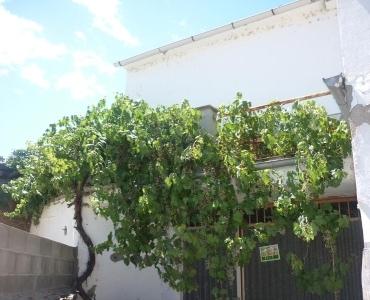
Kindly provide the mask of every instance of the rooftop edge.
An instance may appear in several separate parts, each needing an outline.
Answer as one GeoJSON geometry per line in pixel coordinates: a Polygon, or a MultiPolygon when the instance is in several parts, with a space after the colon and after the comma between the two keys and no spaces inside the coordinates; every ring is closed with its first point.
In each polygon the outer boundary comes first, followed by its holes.
{"type": "Polygon", "coordinates": [[[325,3],[331,0],[299,0],[297,1],[282,5],[278,7],[259,13],[225,25],[188,37],[175,42],[170,43],[160,47],[142,53],[126,59],[115,62],[114,65],[116,67],[123,67],[158,54],[166,54],[170,50],[207,38],[218,34],[244,26],[248,24],[262,20],[272,16],[284,13],[306,5],[308,5],[317,2],[321,2],[325,3]]]}

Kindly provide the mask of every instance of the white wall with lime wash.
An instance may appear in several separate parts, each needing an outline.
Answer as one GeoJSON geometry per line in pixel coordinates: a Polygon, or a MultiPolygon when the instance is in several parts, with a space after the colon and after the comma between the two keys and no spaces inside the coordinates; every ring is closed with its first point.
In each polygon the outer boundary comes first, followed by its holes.
{"type": "MultiPolygon", "coordinates": [[[[262,20],[173,49],[168,50],[165,54],[158,54],[124,66],[127,71],[126,93],[131,97],[145,100],[152,104],[161,104],[166,105],[179,102],[187,98],[193,106],[200,106],[210,104],[216,107],[223,103],[231,102],[239,90],[254,105],[267,103],[274,99],[282,99],[309,94],[327,89],[321,79],[341,72],[342,68],[338,25],[335,1],[324,2],[319,1],[262,20]]],[[[329,113],[339,112],[334,101],[321,101],[328,104],[329,113]]]]}
{"type": "MultiPolygon", "coordinates": [[[[93,289],[97,300],[116,300],[120,299],[131,300],[181,300],[180,294],[169,288],[166,284],[162,282],[154,268],[148,268],[140,270],[131,265],[127,267],[122,261],[114,262],[110,259],[112,252],[105,252],[101,255],[96,254],[96,264],[93,273],[88,279],[85,285],[86,291],[93,289]]],[[[82,272],[85,268],[88,256],[87,249],[74,228],[73,211],[73,207],[68,207],[62,198],[43,209],[39,225],[32,224],[30,232],[33,234],[73,246],[78,246],[78,253],[79,271],[82,272]],[[64,235],[64,225],[69,229],[64,235]]],[[[90,205],[88,197],[85,197],[82,213],[83,219],[83,226],[95,245],[105,241],[108,235],[113,229],[112,223],[96,215],[90,205]]]]}
{"type": "Polygon", "coordinates": [[[79,236],[76,230],[74,229],[75,225],[74,217],[74,212],[73,208],[69,208],[63,198],[61,198],[56,200],[50,205],[43,209],[42,215],[38,224],[32,224],[29,232],[42,237],[57,241],[64,244],[74,247],[76,247],[78,243],[79,236]]]}
{"type": "Polygon", "coordinates": [[[339,17],[341,37],[341,48],[343,56],[343,63],[344,75],[346,79],[346,84],[352,87],[350,94],[347,98],[350,110],[349,118],[352,132],[352,140],[356,179],[358,190],[358,197],[359,205],[363,218],[362,218],[364,230],[364,240],[370,249],[370,141],[370,0],[341,0],[339,3],[340,10],[339,17]]]}
{"type": "Polygon", "coordinates": [[[357,195],[361,216],[364,239],[364,247],[362,261],[362,277],[363,299],[370,300],[370,75],[370,0],[338,0],[339,15],[338,19],[339,23],[344,74],[346,81],[346,102],[348,103],[349,115],[352,137],[352,148],[356,181],[357,195]]]}

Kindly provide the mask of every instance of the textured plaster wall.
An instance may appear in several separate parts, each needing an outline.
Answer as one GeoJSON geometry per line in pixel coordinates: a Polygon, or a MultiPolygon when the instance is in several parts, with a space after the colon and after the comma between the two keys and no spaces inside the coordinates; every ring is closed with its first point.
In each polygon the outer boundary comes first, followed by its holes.
{"type": "Polygon", "coordinates": [[[338,0],[339,17],[338,17],[341,41],[341,47],[343,59],[344,75],[346,80],[347,92],[346,98],[349,111],[349,121],[351,126],[352,138],[352,148],[356,181],[357,196],[360,210],[363,229],[364,243],[364,248],[362,262],[362,277],[363,299],[370,300],[370,183],[370,77],[370,0],[338,0]]]}
{"type": "Polygon", "coordinates": [[[341,43],[341,47],[343,62],[344,72],[347,80],[347,84],[354,84],[356,92],[362,94],[362,96],[358,95],[355,100],[356,104],[361,103],[366,105],[370,104],[370,0],[339,0],[339,19],[341,43]]]}
{"type": "MultiPolygon", "coordinates": [[[[162,282],[154,268],[148,268],[140,270],[131,265],[127,266],[121,261],[113,262],[110,258],[112,252],[105,252],[101,255],[97,255],[95,268],[92,274],[88,279],[85,288],[91,295],[95,295],[97,300],[115,300],[119,299],[132,300],[180,300],[180,294],[175,292],[162,282]]],[[[37,235],[50,238],[54,240],[78,247],[78,266],[80,273],[84,270],[87,261],[88,255],[87,249],[73,227],[74,227],[73,212],[73,207],[69,207],[63,202],[63,198],[45,208],[40,219],[40,223],[37,226],[33,224],[31,227],[31,232],[37,235]],[[65,235],[63,230],[65,225],[69,228],[65,235]]],[[[84,227],[95,245],[105,241],[108,235],[113,229],[112,223],[96,215],[91,207],[88,197],[85,197],[82,214],[84,227]]]]}
{"type": "Polygon", "coordinates": [[[78,243],[78,234],[75,228],[75,222],[73,218],[74,214],[73,208],[68,208],[67,203],[65,203],[64,199],[58,199],[50,205],[44,209],[41,221],[37,224],[32,224],[30,230],[31,233],[41,236],[45,238],[51,239],[70,246],[76,247],[78,243]]]}
{"type": "MultiPolygon", "coordinates": [[[[340,53],[340,43],[335,1],[328,1],[325,8],[322,3],[318,2],[281,14],[196,42],[169,51],[165,54],[159,54],[127,66],[127,78],[126,93],[133,98],[142,98],[153,104],[171,104],[179,102],[186,98],[196,107],[209,104],[215,106],[232,101],[239,90],[254,105],[264,104],[276,99],[282,99],[309,94],[327,89],[321,79],[342,72],[342,63],[340,53]]],[[[330,113],[340,112],[334,101],[320,100],[328,106],[330,113]]]]}
{"type": "Polygon", "coordinates": [[[352,134],[352,143],[354,164],[356,179],[357,195],[361,212],[364,232],[364,242],[370,246],[370,157],[370,48],[370,0],[338,0],[339,14],[339,22],[344,73],[346,80],[346,85],[351,87],[347,96],[347,100],[351,110],[349,117],[352,134]]]}
{"type": "Polygon", "coordinates": [[[11,299],[25,299],[29,300],[50,299],[59,299],[57,296],[72,292],[76,265],[75,248],[53,241],[33,235],[27,232],[0,223],[0,299],[4,300],[11,299]]]}

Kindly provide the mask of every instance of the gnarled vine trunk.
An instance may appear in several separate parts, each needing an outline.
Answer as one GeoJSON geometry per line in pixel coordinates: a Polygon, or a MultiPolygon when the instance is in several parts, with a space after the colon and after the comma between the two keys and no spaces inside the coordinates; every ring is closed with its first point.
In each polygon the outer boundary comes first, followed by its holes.
{"type": "Polygon", "coordinates": [[[81,184],[77,186],[76,191],[74,204],[75,212],[74,217],[76,221],[76,230],[77,230],[88,249],[88,259],[87,263],[86,268],[82,274],[78,276],[76,286],[77,284],[77,290],[79,294],[83,300],[91,300],[90,296],[86,292],[83,288],[82,285],[91,274],[95,266],[96,258],[94,249],[94,245],[90,237],[86,232],[83,226],[82,217],[83,196],[83,192],[85,184],[87,180],[86,178],[81,184]]]}

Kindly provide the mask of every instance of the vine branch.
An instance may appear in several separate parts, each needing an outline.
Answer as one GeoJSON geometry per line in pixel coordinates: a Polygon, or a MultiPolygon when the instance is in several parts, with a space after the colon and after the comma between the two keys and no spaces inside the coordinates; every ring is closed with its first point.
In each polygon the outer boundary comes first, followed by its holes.
{"type": "Polygon", "coordinates": [[[76,185],[74,205],[75,212],[74,214],[74,218],[76,221],[76,228],[88,250],[88,259],[85,270],[78,276],[76,285],[77,285],[78,292],[83,299],[84,300],[91,300],[90,296],[87,294],[82,285],[92,273],[95,265],[96,259],[95,251],[94,249],[94,245],[90,237],[85,230],[83,224],[82,212],[83,202],[83,198],[84,188],[88,179],[88,176],[85,176],[81,183],[76,185]]]}

